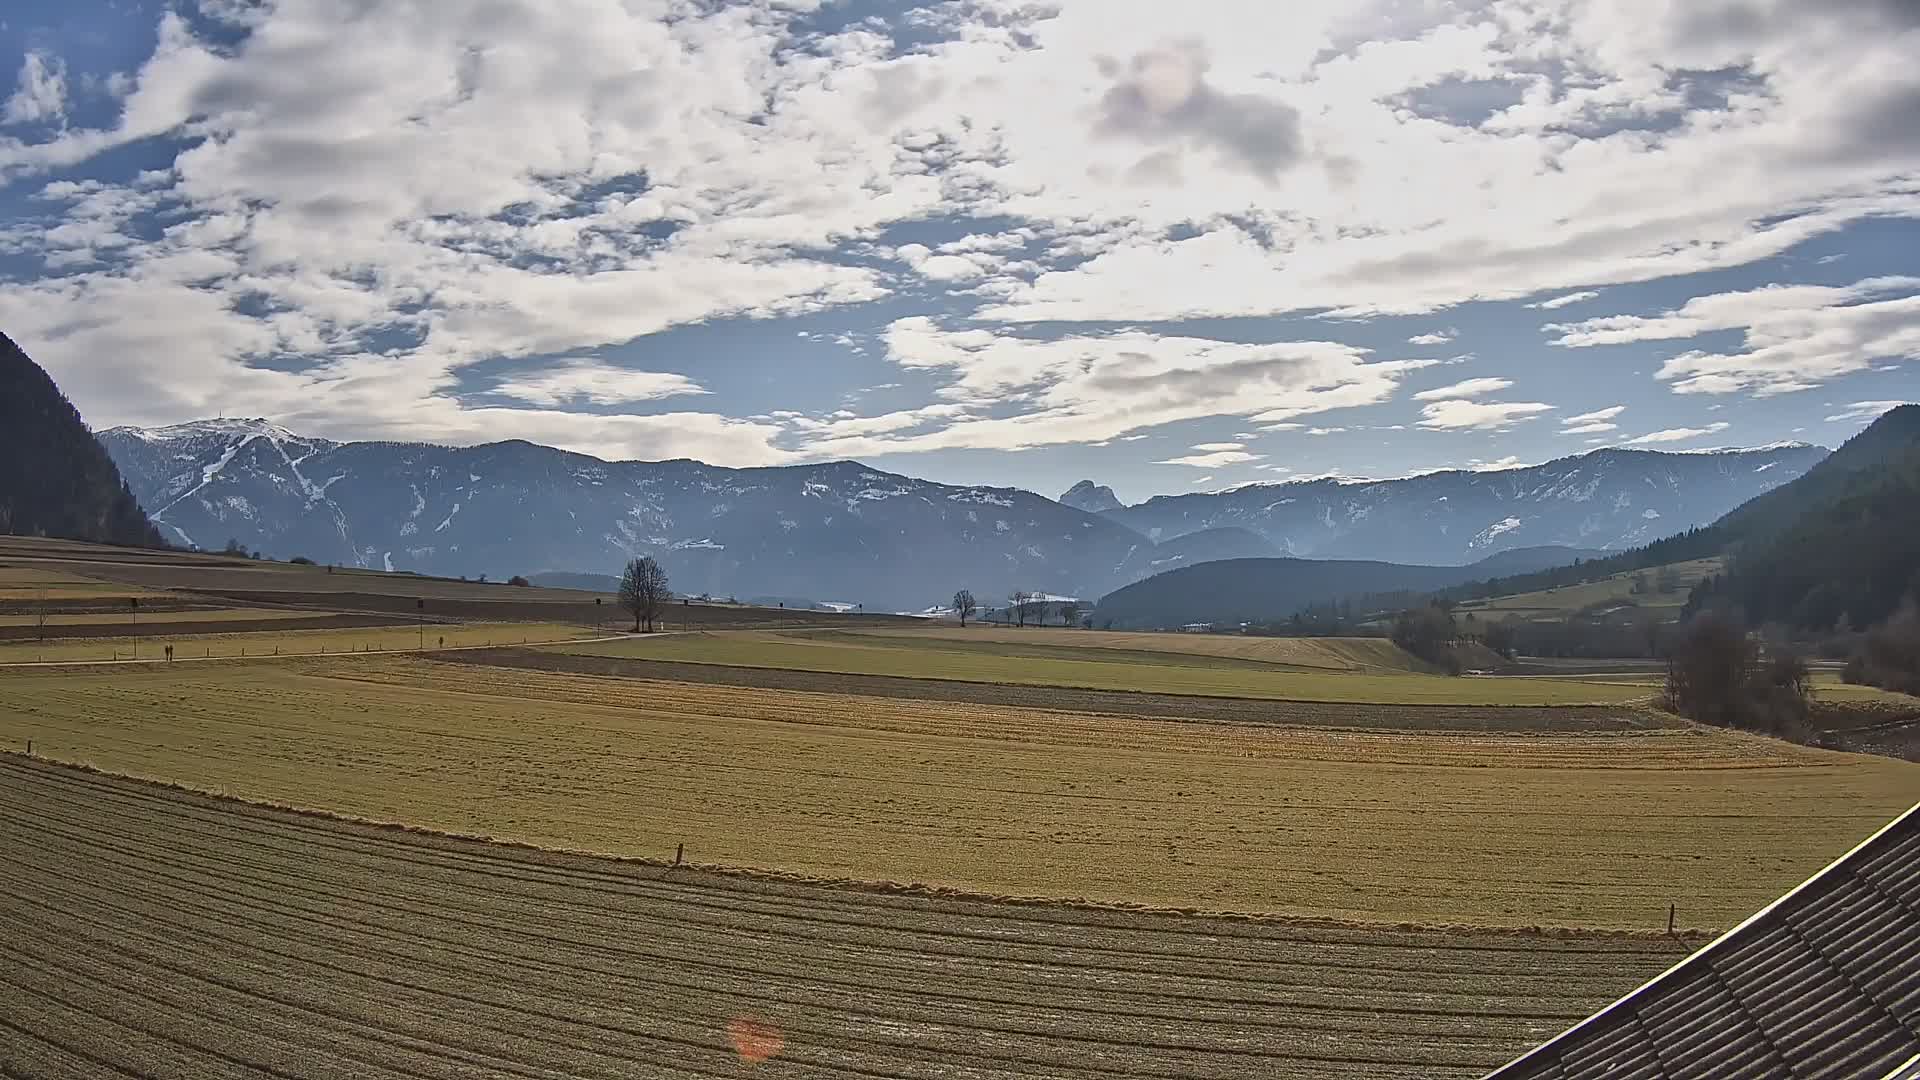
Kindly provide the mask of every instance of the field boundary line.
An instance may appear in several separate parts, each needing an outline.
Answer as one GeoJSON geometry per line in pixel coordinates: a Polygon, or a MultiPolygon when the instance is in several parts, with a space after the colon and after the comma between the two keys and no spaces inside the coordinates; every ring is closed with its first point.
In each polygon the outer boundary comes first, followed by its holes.
{"type": "MultiPolygon", "coordinates": [[[[863,678],[887,678],[965,686],[977,685],[1192,699],[1202,701],[1223,701],[1309,705],[1375,706],[1414,709],[1503,709],[1634,710],[1644,703],[1637,699],[1619,702],[1586,702],[1555,704],[1522,704],[1504,703],[1359,701],[1321,698],[1269,697],[1189,693],[1120,687],[1104,687],[1036,682],[1004,683],[939,676],[876,675],[871,673],[726,663],[711,661],[638,657],[609,657],[591,653],[578,655],[599,659],[631,660],[750,671],[792,671],[863,678]]],[[[496,648],[550,648],[554,646],[600,643],[596,640],[566,639],[557,641],[491,647],[496,648]]],[[[715,633],[711,631],[677,631],[644,635],[626,635],[601,640],[640,640],[680,634],[715,633]]],[[[1566,682],[1580,681],[1550,676],[1513,676],[1517,678],[1543,678],[1566,682]]],[[[1497,679],[1509,676],[1480,676],[1482,680],[1497,679]]],[[[427,651],[428,653],[457,651],[448,649],[427,651]]],[[[472,651],[477,647],[462,647],[459,651],[472,651]]]]}
{"type": "MultiPolygon", "coordinates": [[[[877,894],[1011,906],[1094,911],[1172,918],[1196,918],[1331,930],[1410,932],[1504,934],[1550,940],[1672,940],[1667,931],[1586,927],[1452,923],[1418,923],[1344,919],[1274,912],[1248,912],[1092,900],[1088,898],[1008,895],[914,882],[821,877],[769,868],[686,862],[679,869],[751,881],[877,894]]],[[[237,796],[158,779],[114,772],[93,766],[0,747],[0,766],[69,770],[225,804],[373,830],[490,847],[658,869],[675,869],[672,860],[554,847],[443,830],[237,796]]],[[[1716,932],[1688,928],[1680,934],[1705,939],[1717,936],[1716,932]]]]}

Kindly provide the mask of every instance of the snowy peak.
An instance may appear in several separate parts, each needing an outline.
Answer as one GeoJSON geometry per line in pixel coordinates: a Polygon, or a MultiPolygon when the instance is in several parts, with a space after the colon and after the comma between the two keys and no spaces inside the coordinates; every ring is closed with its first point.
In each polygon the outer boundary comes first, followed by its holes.
{"type": "Polygon", "coordinates": [[[150,442],[176,442],[189,439],[265,437],[305,445],[336,445],[323,440],[300,436],[263,418],[221,418],[196,421],[154,428],[127,426],[113,428],[102,433],[141,439],[150,442]]]}

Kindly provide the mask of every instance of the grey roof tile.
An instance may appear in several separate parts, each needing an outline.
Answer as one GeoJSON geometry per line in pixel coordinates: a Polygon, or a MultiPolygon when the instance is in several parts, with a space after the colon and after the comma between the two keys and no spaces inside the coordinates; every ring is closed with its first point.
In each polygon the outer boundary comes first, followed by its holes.
{"type": "Polygon", "coordinates": [[[1813,878],[1656,979],[1560,1036],[1489,1076],[1489,1080],[1897,1080],[1920,1080],[1920,807],[1914,808],[1813,878]]]}

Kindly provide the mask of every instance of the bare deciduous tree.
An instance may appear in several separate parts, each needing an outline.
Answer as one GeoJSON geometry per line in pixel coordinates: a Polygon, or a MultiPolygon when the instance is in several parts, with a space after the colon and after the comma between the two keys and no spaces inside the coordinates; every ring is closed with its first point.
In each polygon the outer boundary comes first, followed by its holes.
{"type": "Polygon", "coordinates": [[[970,590],[962,588],[955,593],[953,599],[953,608],[959,618],[961,626],[965,627],[967,619],[973,615],[978,608],[974,596],[970,590]]]}
{"type": "Polygon", "coordinates": [[[1024,627],[1029,599],[1029,594],[1023,590],[1016,590],[1010,594],[1010,607],[1018,626],[1024,627]]]}
{"type": "Polygon", "coordinates": [[[1072,626],[1077,623],[1080,613],[1080,608],[1077,601],[1069,600],[1060,605],[1060,613],[1064,626],[1072,626]]]}
{"type": "Polygon", "coordinates": [[[662,608],[669,598],[668,579],[664,569],[650,555],[628,561],[622,576],[618,598],[620,606],[632,614],[635,620],[634,630],[651,632],[662,608]]]}

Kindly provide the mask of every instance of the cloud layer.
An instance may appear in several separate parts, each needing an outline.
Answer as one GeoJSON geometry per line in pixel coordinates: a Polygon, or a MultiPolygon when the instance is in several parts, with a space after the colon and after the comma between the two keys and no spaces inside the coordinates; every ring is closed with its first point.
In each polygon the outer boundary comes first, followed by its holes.
{"type": "MultiPolygon", "coordinates": [[[[1585,400],[1489,400],[1529,378],[1530,353],[1652,356],[1641,394],[1679,401],[1778,396],[1920,360],[1920,278],[1809,278],[1644,301],[1640,286],[1759,265],[1862,224],[1920,217],[1920,22],[1907,2],[1503,0],[1466,4],[967,0],[852,18],[842,7],[795,0],[499,0],[456,20],[429,0],[312,0],[305,4],[180,6],[124,34],[153,42],[133,69],[85,71],[51,39],[24,53],[0,117],[0,177],[16,210],[0,232],[0,320],[102,425],[246,412],[335,437],[529,438],[614,456],[696,456],[725,463],[1094,445],[1154,436],[1136,460],[1249,472],[1284,440],[1336,441],[1370,431],[1607,436],[1630,401],[1657,445],[1730,423],[1649,413],[1610,387],[1585,400]],[[784,319],[845,348],[836,368],[809,352],[747,408],[736,360],[657,345],[670,332],[784,319]],[[1459,341],[1452,384],[1407,393],[1422,351],[1459,341]],[[1473,359],[1486,319],[1500,319],[1499,361],[1473,359]]],[[[1842,392],[1866,403],[1903,390],[1842,392]]]]}

